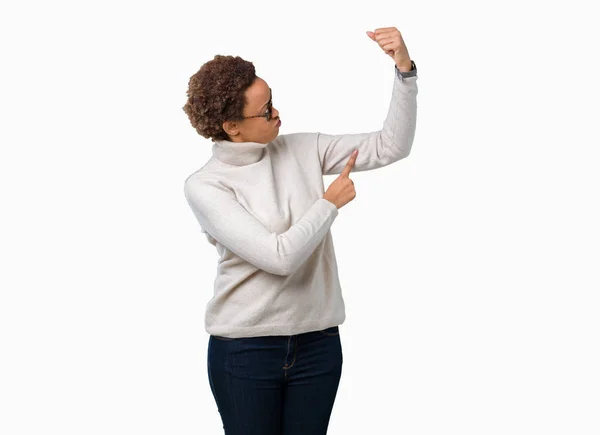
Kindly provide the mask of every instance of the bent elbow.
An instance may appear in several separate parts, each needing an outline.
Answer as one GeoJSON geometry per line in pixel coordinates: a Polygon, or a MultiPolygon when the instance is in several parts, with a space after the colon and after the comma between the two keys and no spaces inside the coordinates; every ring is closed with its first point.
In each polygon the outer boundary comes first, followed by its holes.
{"type": "Polygon", "coordinates": [[[293,267],[293,265],[284,257],[279,256],[277,258],[267,264],[263,265],[262,269],[267,272],[275,275],[282,276],[287,276],[292,274],[297,268],[293,267]]]}
{"type": "Polygon", "coordinates": [[[302,263],[296,258],[283,257],[280,261],[278,261],[277,265],[271,273],[281,276],[288,276],[294,274],[301,267],[302,263]]]}
{"type": "Polygon", "coordinates": [[[400,160],[403,159],[404,159],[410,155],[411,150],[410,146],[408,149],[403,150],[403,151],[400,156],[400,160]]]}
{"type": "Polygon", "coordinates": [[[411,152],[413,143],[414,141],[414,134],[412,134],[409,138],[405,138],[405,139],[401,141],[400,145],[397,149],[399,150],[398,156],[398,160],[404,159],[405,158],[409,156],[411,152]]]}

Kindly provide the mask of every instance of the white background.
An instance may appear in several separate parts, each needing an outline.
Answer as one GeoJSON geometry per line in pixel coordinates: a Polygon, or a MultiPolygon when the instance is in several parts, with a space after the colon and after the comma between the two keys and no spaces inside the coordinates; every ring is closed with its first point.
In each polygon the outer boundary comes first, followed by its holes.
{"type": "Polygon", "coordinates": [[[401,31],[419,71],[417,132],[410,157],[387,167],[353,175],[358,197],[342,209],[332,228],[348,319],[340,327],[344,358],[343,372],[328,434],[600,434],[600,251],[599,172],[597,18],[583,1],[561,2],[390,1],[346,2],[119,2],[14,2],[0,11],[2,45],[0,168],[2,199],[0,299],[0,434],[220,434],[223,426],[207,381],[204,309],[212,294],[218,252],[206,240],[183,194],[183,181],[211,157],[211,142],[195,133],[182,109],[189,77],[216,54],[239,55],[252,63],[270,86],[283,123],[279,134],[313,131],[335,134],[368,132],[380,129],[388,109],[393,81],[393,62],[365,32],[394,25],[401,31]]]}

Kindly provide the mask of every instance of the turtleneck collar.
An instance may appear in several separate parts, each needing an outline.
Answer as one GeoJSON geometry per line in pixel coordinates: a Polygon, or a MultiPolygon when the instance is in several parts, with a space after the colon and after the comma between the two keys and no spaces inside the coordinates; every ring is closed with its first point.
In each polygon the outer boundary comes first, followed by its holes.
{"type": "Polygon", "coordinates": [[[224,163],[238,166],[242,166],[255,163],[262,159],[264,150],[268,144],[253,142],[233,142],[226,140],[218,140],[213,143],[212,151],[214,156],[224,163]]]}

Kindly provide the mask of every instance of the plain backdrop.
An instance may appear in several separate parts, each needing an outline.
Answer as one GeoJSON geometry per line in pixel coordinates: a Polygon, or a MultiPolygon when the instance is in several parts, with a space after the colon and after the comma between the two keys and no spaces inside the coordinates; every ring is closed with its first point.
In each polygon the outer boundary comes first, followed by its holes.
{"type": "Polygon", "coordinates": [[[39,434],[223,434],[222,423],[209,387],[206,366],[208,335],[204,329],[204,309],[212,296],[218,253],[206,240],[183,194],[183,181],[211,157],[211,141],[196,134],[183,111],[189,77],[217,54],[238,55],[254,63],[258,75],[268,82],[283,123],[279,134],[319,131],[330,134],[371,132],[380,129],[388,110],[394,77],[393,62],[365,32],[394,25],[401,31],[419,73],[417,131],[410,156],[385,168],[352,174],[358,197],[342,209],[332,227],[347,317],[340,329],[345,360],[328,434],[558,434],[597,435],[600,431],[600,272],[598,27],[590,2],[517,1],[487,2],[463,1],[275,2],[29,1],[2,5],[0,19],[2,41],[0,159],[2,206],[0,233],[0,432],[4,435],[39,434]]]}

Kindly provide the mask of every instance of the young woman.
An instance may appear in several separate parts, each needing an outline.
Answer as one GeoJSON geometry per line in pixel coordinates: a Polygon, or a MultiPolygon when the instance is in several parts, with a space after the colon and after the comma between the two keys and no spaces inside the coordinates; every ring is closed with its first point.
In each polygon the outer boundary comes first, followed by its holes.
{"type": "Polygon", "coordinates": [[[394,84],[388,113],[381,130],[371,133],[332,135],[317,132],[279,135],[280,113],[272,104],[273,92],[267,82],[256,75],[253,64],[238,57],[217,55],[190,78],[184,109],[192,125],[201,136],[212,139],[212,158],[184,181],[184,194],[208,241],[217,248],[219,256],[213,296],[206,308],[205,329],[210,335],[208,343],[208,378],[226,434],[265,435],[317,435],[326,433],[341,375],[343,359],[339,327],[345,320],[345,311],[330,228],[342,207],[357,196],[349,172],[371,170],[391,164],[409,155],[415,134],[417,105],[417,72],[398,28],[392,27],[366,32],[394,61],[394,84]],[[324,192],[323,175],[340,174],[324,192]]]}

